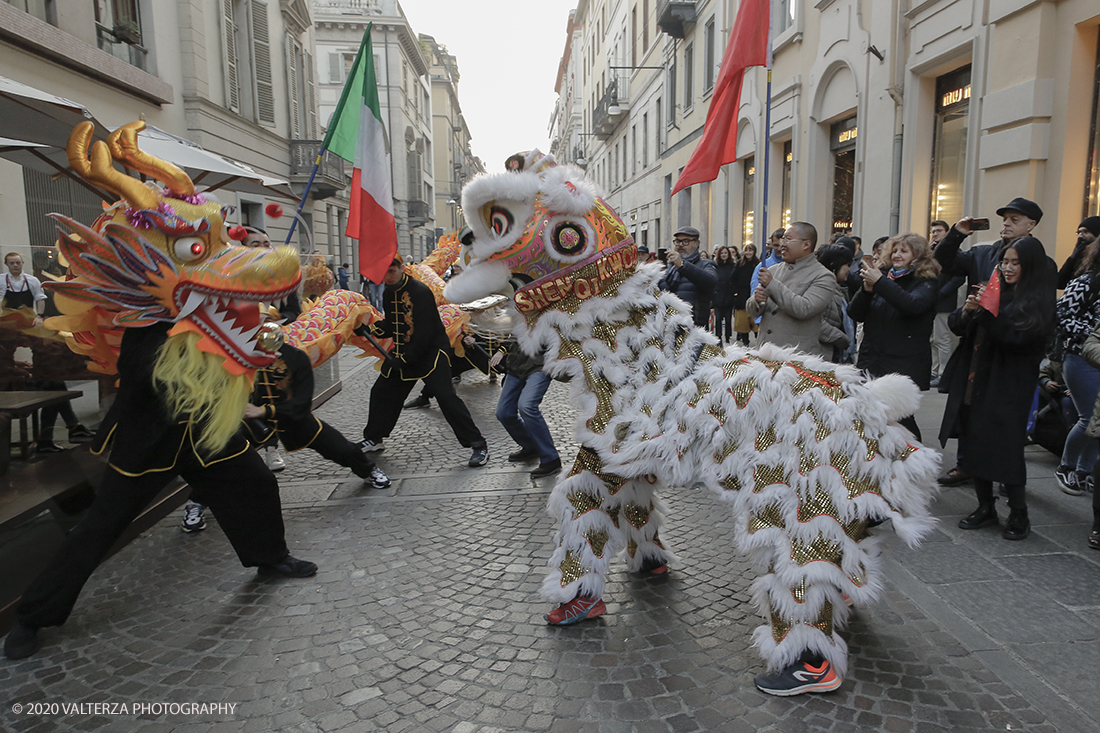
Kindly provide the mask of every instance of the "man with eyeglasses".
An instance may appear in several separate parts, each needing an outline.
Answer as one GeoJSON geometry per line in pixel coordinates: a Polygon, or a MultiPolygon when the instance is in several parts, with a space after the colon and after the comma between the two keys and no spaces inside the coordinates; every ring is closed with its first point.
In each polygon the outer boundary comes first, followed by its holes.
{"type": "Polygon", "coordinates": [[[779,253],[783,261],[759,272],[759,285],[746,304],[750,317],[761,316],[759,344],[771,343],[829,359],[832,353],[820,341],[822,320],[835,295],[836,281],[834,275],[813,256],[817,241],[817,229],[807,222],[794,222],[786,230],[780,243],[779,253]]]}
{"type": "Polygon", "coordinates": [[[659,289],[673,293],[692,306],[693,312],[693,321],[696,326],[707,327],[709,320],[711,299],[717,280],[717,272],[713,261],[701,257],[699,250],[700,244],[700,233],[695,227],[685,226],[677,230],[673,236],[675,249],[668,253],[666,274],[658,284],[659,289]]]}

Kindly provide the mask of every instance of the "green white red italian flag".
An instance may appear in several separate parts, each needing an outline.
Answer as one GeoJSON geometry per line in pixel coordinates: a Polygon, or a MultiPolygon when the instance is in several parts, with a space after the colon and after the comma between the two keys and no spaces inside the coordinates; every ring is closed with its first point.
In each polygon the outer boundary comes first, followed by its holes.
{"type": "Polygon", "coordinates": [[[331,119],[322,148],[353,164],[349,214],[346,235],[359,241],[359,272],[374,282],[380,284],[397,251],[397,238],[391,182],[373,58],[371,39],[372,24],[369,24],[343,90],[340,101],[331,119]]]}

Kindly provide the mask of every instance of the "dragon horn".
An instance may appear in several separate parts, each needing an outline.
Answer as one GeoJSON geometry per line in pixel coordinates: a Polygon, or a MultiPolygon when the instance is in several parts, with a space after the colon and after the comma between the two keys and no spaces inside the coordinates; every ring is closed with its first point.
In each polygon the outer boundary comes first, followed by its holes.
{"type": "Polygon", "coordinates": [[[66,151],[70,166],[88,181],[95,183],[127,200],[134,208],[145,209],[157,208],[158,198],[155,193],[139,181],[114,169],[111,154],[106,144],[98,141],[90,145],[94,129],[91,121],[83,121],[76,126],[70,136],[66,151]]]}
{"type": "Polygon", "coordinates": [[[139,149],[137,135],[146,128],[146,123],[142,120],[132,122],[117,129],[108,137],[107,142],[114,159],[133,169],[162,181],[173,192],[180,195],[193,195],[195,191],[194,184],[185,172],[173,164],[154,157],[139,149]]]}

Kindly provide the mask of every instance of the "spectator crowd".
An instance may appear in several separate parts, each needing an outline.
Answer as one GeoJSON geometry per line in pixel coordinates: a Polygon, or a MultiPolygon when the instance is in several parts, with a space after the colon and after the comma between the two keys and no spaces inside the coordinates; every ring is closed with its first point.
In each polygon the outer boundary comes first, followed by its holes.
{"type": "MultiPolygon", "coordinates": [[[[715,245],[711,256],[697,229],[686,225],[675,232],[659,288],[675,293],[692,306],[696,324],[710,329],[723,345],[736,340],[749,348],[771,343],[808,353],[838,364],[852,364],[872,377],[901,373],[923,390],[936,389],[948,396],[938,436],[942,446],[956,440],[956,463],[939,480],[944,486],[974,485],[977,509],[957,523],[964,530],[998,527],[1005,540],[1024,540],[1030,533],[1026,494],[1025,446],[1036,443],[1061,457],[1056,476],[1063,492],[1076,496],[1092,494],[1093,522],[1087,545],[1100,551],[1100,500],[1093,489],[1100,464],[1100,276],[1100,216],[1088,216],[1078,226],[1072,254],[1059,267],[1033,232],[1044,216],[1039,204],[1017,197],[996,211],[1002,223],[997,239],[963,248],[965,241],[990,228],[989,219],[966,216],[953,225],[939,219],[930,223],[928,235],[911,232],[877,238],[866,255],[860,237],[842,231],[820,244],[818,230],[809,222],[795,222],[772,233],[758,256],[755,246],[715,245]],[[995,505],[1004,496],[1009,513],[1002,522],[995,505]]],[[[913,415],[901,422],[919,441],[923,438],[913,415]]],[[[642,261],[654,259],[643,247],[642,261]]]]}

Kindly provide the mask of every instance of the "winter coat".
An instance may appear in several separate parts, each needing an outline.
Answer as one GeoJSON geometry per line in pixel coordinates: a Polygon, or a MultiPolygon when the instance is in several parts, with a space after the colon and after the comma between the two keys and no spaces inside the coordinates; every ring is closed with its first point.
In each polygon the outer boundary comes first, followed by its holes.
{"type": "Polygon", "coordinates": [[[711,304],[715,311],[734,308],[736,288],[736,275],[740,267],[733,260],[723,263],[715,262],[716,281],[711,304]]]}
{"type": "MultiPolygon", "coordinates": [[[[949,438],[966,435],[968,449],[959,464],[962,470],[984,479],[1009,484],[1026,484],[1026,470],[1024,458],[1027,423],[1031,410],[1040,366],[1053,329],[1052,323],[1024,331],[1014,324],[1011,311],[1007,315],[1004,298],[997,318],[983,308],[973,313],[958,309],[949,316],[949,327],[962,338],[942,375],[940,390],[947,384],[948,398],[939,436],[943,446],[949,438]],[[964,405],[973,363],[976,369],[969,406],[964,405]]],[[[1051,296],[1053,300],[1053,273],[1051,273],[1051,296]]]]}
{"type": "MultiPolygon", "coordinates": [[[[1093,367],[1100,368],[1100,321],[1085,341],[1081,350],[1081,356],[1093,367]]],[[[1086,434],[1091,438],[1100,438],[1100,395],[1098,395],[1087,429],[1086,434]]]]}
{"type": "Polygon", "coordinates": [[[710,260],[701,258],[700,250],[696,251],[682,259],[682,265],[679,269],[669,264],[665,274],[658,284],[659,289],[673,293],[693,307],[693,321],[696,326],[706,326],[709,321],[712,297],[715,287],[716,276],[714,263],[710,260]]]}
{"type": "Polygon", "coordinates": [[[760,261],[754,256],[751,260],[743,259],[738,267],[734,276],[735,283],[734,296],[734,306],[735,310],[745,310],[747,299],[752,296],[753,287],[751,283],[757,267],[760,261]]]}
{"type": "Polygon", "coordinates": [[[876,377],[891,373],[907,375],[922,390],[928,390],[932,364],[930,340],[935,320],[935,306],[939,288],[939,279],[934,277],[918,277],[911,272],[892,281],[885,272],[875,283],[871,293],[861,286],[848,308],[848,313],[855,321],[864,323],[864,333],[856,365],[876,377]]]}
{"type": "MultiPolygon", "coordinates": [[[[847,289],[845,285],[838,283],[833,303],[823,312],[820,341],[824,348],[833,350],[831,360],[835,363],[844,363],[844,356],[850,349],[854,335],[854,328],[851,334],[845,327],[845,321],[847,305],[847,289]]],[[[852,319],[848,319],[849,327],[852,319]]]]}
{"type": "Polygon", "coordinates": [[[759,335],[760,343],[772,343],[830,359],[833,348],[826,348],[820,342],[822,315],[834,301],[836,277],[811,254],[791,263],[782,262],[769,268],[773,278],[765,289],[768,299],[760,304],[753,297],[748,300],[746,309],[751,317],[761,316],[759,335]]]}

